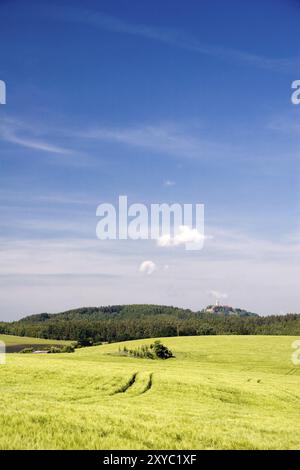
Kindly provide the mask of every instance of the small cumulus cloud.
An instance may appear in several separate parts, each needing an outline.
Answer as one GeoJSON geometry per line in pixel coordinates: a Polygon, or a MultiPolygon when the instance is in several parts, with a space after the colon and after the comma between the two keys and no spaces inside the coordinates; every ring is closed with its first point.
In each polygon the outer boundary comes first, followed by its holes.
{"type": "Polygon", "coordinates": [[[179,246],[188,243],[197,243],[201,242],[206,237],[202,234],[196,229],[185,225],[181,225],[177,234],[176,233],[173,237],[169,234],[165,234],[160,237],[157,241],[158,246],[163,247],[179,246]]]}
{"type": "Polygon", "coordinates": [[[153,274],[157,269],[157,267],[155,263],[153,261],[149,260],[145,260],[140,264],[139,269],[140,272],[149,275],[153,274]]]}
{"type": "Polygon", "coordinates": [[[165,180],[167,181],[164,181],[163,185],[166,187],[171,187],[175,185],[176,183],[174,181],[170,180],[165,180]]]}

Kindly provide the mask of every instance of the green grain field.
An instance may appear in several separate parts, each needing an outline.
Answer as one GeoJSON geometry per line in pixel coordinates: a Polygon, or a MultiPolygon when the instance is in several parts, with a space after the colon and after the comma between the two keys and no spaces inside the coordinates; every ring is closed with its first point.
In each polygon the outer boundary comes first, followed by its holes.
{"type": "MultiPolygon", "coordinates": [[[[5,365],[0,365],[0,449],[300,449],[300,370],[291,363],[292,343],[295,337],[247,336],[168,337],[161,340],[175,353],[176,358],[164,361],[121,357],[117,355],[120,343],[80,349],[71,354],[33,355],[9,354],[5,365]]],[[[150,343],[151,339],[125,343],[129,347],[150,343]]]]}

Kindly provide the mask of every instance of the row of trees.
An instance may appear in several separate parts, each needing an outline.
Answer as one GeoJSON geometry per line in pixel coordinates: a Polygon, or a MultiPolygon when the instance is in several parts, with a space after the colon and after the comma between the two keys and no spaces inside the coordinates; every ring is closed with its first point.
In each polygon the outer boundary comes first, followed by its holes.
{"type": "Polygon", "coordinates": [[[128,356],[136,358],[151,359],[162,359],[164,360],[175,357],[170,349],[158,340],[157,340],[149,345],[143,345],[134,349],[128,349],[125,345],[123,348],[119,348],[119,355],[124,356],[128,356]]]}
{"type": "Polygon", "coordinates": [[[113,342],[134,339],[157,337],[201,335],[300,335],[300,315],[292,314],[281,316],[255,317],[242,317],[206,314],[188,312],[187,316],[161,314],[141,316],[136,318],[130,318],[114,317],[101,320],[95,320],[88,317],[81,319],[59,319],[43,321],[24,321],[9,323],[0,323],[0,334],[9,334],[61,340],[73,340],[85,344],[105,342],[113,342]]]}

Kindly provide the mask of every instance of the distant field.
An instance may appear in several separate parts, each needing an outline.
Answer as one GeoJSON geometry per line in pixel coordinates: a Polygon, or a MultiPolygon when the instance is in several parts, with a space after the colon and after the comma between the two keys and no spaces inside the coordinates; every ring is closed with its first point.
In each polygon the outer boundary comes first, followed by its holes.
{"type": "MultiPolygon", "coordinates": [[[[41,356],[13,354],[7,356],[7,365],[0,365],[0,449],[211,449],[300,449],[300,367],[296,368],[291,362],[292,344],[294,337],[250,336],[167,337],[162,341],[175,352],[176,358],[165,361],[140,359],[116,356],[120,344],[111,344],[78,350],[74,353],[41,356]]],[[[126,343],[129,348],[152,341],[143,340],[126,343]]]]}
{"type": "Polygon", "coordinates": [[[39,347],[44,348],[48,346],[59,345],[64,345],[72,343],[69,341],[52,340],[48,340],[37,338],[24,337],[8,335],[0,335],[0,341],[4,342],[6,346],[7,353],[18,352],[25,348],[31,347],[31,346],[36,348],[39,347]]]}

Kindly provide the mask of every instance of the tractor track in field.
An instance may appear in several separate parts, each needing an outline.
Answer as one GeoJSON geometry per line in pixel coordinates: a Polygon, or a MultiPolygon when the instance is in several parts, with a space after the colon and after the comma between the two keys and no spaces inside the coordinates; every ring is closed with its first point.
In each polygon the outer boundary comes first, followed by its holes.
{"type": "Polygon", "coordinates": [[[149,378],[147,383],[145,387],[142,391],[141,394],[143,394],[147,392],[152,388],[153,382],[153,374],[152,372],[149,376],[149,378]]]}
{"type": "MultiPolygon", "coordinates": [[[[138,372],[135,372],[125,384],[112,393],[112,395],[123,394],[132,390],[132,389],[136,384],[138,376],[138,372]]],[[[152,388],[153,384],[153,373],[150,373],[148,379],[146,383],[140,392],[135,394],[135,396],[142,395],[149,391],[152,388]]]]}
{"type": "Polygon", "coordinates": [[[297,368],[293,368],[289,370],[286,374],[287,375],[293,375],[297,372],[297,368]]]}
{"type": "Polygon", "coordinates": [[[113,393],[113,395],[120,394],[120,393],[124,393],[131,387],[132,387],[136,380],[137,374],[137,372],[135,372],[130,378],[128,382],[124,385],[122,386],[113,393]]]}

